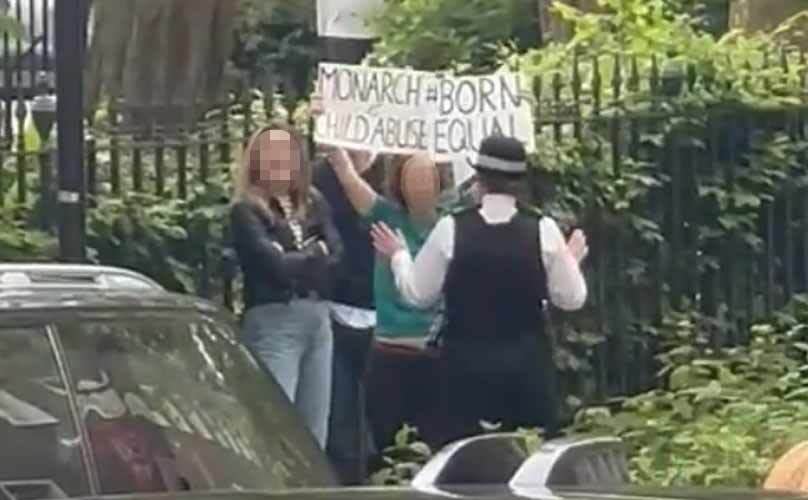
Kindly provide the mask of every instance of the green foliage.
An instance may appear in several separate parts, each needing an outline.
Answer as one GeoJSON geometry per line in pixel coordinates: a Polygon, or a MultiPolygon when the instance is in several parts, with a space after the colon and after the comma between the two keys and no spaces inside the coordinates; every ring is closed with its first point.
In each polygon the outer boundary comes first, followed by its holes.
{"type": "MultiPolygon", "coordinates": [[[[612,393],[627,390],[620,379],[635,377],[624,368],[636,360],[633,352],[654,353],[654,332],[659,319],[689,294],[694,308],[733,319],[730,325],[709,331],[718,338],[735,329],[738,320],[757,317],[764,294],[772,294],[776,302],[784,296],[782,289],[763,290],[762,215],[786,195],[806,187],[808,144],[794,126],[802,120],[807,65],[796,52],[788,52],[776,33],[749,35],[735,32],[715,36],[725,30],[713,22],[728,11],[723,0],[601,0],[598,13],[586,13],[557,2],[557,13],[573,26],[571,41],[528,50],[508,43],[507,24],[492,22],[495,16],[507,17],[505,2],[489,5],[484,2],[428,2],[408,0],[389,3],[375,20],[382,36],[373,62],[426,69],[483,72],[502,66],[521,72],[536,99],[539,132],[534,160],[540,183],[553,182],[555,197],[543,200],[545,208],[566,228],[581,226],[591,235],[593,252],[589,259],[590,309],[571,317],[556,314],[559,344],[556,360],[567,399],[567,411],[577,409],[603,392],[612,393]],[[728,311],[731,291],[747,281],[753,285],[728,311]],[[596,351],[600,352],[602,367],[592,362],[596,351]],[[715,280],[713,289],[704,288],[709,279],[715,280]]],[[[631,381],[629,387],[647,387],[647,382],[631,381]]]]}
{"type": "Polygon", "coordinates": [[[252,83],[261,86],[265,85],[268,80],[273,80],[277,84],[282,84],[287,92],[300,96],[308,95],[318,58],[318,41],[315,24],[315,2],[308,0],[297,0],[289,2],[258,0],[244,0],[240,8],[236,32],[236,46],[233,57],[235,66],[248,74],[252,83]]]}
{"type": "MultiPolygon", "coordinates": [[[[406,424],[396,434],[394,444],[384,450],[383,462],[386,466],[371,476],[371,483],[380,486],[386,486],[405,485],[409,484],[422,467],[433,457],[433,450],[425,443],[419,439],[417,429],[406,424]]],[[[533,454],[539,449],[543,441],[540,432],[535,429],[520,429],[516,431],[524,437],[528,454],[533,454]]],[[[498,426],[481,422],[482,433],[496,432],[498,426]]]]}
{"type": "MultiPolygon", "coordinates": [[[[374,63],[427,70],[455,69],[464,72],[486,72],[497,68],[497,57],[504,51],[513,50],[520,52],[530,49],[537,50],[541,39],[536,0],[445,0],[437,1],[415,0],[389,0],[383,9],[370,20],[380,37],[371,58],[374,63]]],[[[615,47],[611,44],[601,46],[590,35],[610,33],[621,49],[663,44],[678,52],[687,52],[693,45],[679,45],[670,39],[670,27],[677,29],[687,23],[694,35],[690,42],[698,44],[698,38],[722,34],[727,30],[728,0],[681,0],[627,1],[608,0],[601,3],[603,10],[618,14],[587,14],[585,18],[576,8],[554,1],[553,6],[563,19],[573,24],[579,42],[586,38],[593,46],[609,52],[615,47]],[[657,24],[664,17],[666,24],[657,24]]]]}
{"type": "MultiPolygon", "coordinates": [[[[514,52],[503,58],[507,65],[517,67],[529,77],[542,76],[548,92],[552,91],[551,83],[557,74],[564,84],[570,81],[573,60],[578,59],[583,95],[592,95],[595,85],[594,58],[599,58],[598,75],[602,92],[601,101],[608,105],[615,99],[614,84],[617,71],[612,56],[621,55],[623,63],[621,77],[622,104],[630,105],[649,97],[650,89],[646,85],[651,79],[653,58],[658,59],[660,76],[686,78],[685,71],[690,68],[699,84],[687,104],[701,106],[721,101],[741,102],[757,106],[792,103],[800,88],[799,74],[803,67],[793,54],[787,69],[779,62],[780,47],[770,35],[762,34],[748,35],[732,32],[718,39],[700,29],[690,13],[672,8],[667,0],[603,0],[604,13],[587,13],[560,2],[553,4],[557,13],[573,26],[575,35],[568,43],[557,43],[521,54],[514,52]],[[636,85],[629,81],[629,58],[637,58],[636,85]]],[[[568,87],[561,97],[570,99],[572,90],[568,87]]]]}
{"type": "Polygon", "coordinates": [[[500,44],[513,40],[517,47],[535,46],[535,33],[538,28],[535,0],[389,0],[378,14],[371,19],[371,24],[380,37],[372,55],[373,63],[428,70],[458,69],[462,71],[470,69],[484,71],[492,69],[495,65],[500,44]]]}
{"type": "Polygon", "coordinates": [[[24,39],[26,35],[25,28],[14,16],[6,15],[0,15],[0,34],[7,35],[12,39],[24,39]]]}
{"type": "MultiPolygon", "coordinates": [[[[755,324],[746,333],[748,342],[738,347],[718,347],[713,344],[711,332],[727,325],[686,308],[683,312],[667,314],[659,327],[648,332],[661,346],[658,361],[658,388],[638,395],[614,401],[608,406],[592,406],[580,411],[566,433],[570,435],[588,434],[620,437],[629,445],[631,479],[638,484],[661,486],[708,486],[759,487],[774,462],[793,446],[808,439],[808,391],[805,387],[805,378],[808,374],[808,297],[801,296],[768,321],[755,324]]],[[[374,485],[406,484],[432,455],[429,448],[418,440],[414,429],[406,426],[398,435],[394,446],[385,451],[386,467],[373,477],[374,485]]],[[[537,451],[542,441],[537,430],[520,430],[525,434],[530,452],[537,451]]],[[[482,432],[493,430],[487,425],[482,432]]]]}
{"type": "Polygon", "coordinates": [[[691,311],[669,315],[661,327],[653,332],[664,347],[658,359],[661,366],[659,388],[624,400],[613,409],[596,406],[582,411],[570,431],[621,436],[631,449],[631,472],[634,480],[642,484],[672,486],[737,486],[758,487],[775,460],[797,443],[808,438],[808,394],[803,380],[808,372],[808,299],[801,297],[769,322],[756,325],[749,330],[748,345],[730,348],[711,347],[709,332],[717,326],[715,322],[691,311]]]}
{"type": "Polygon", "coordinates": [[[199,188],[187,200],[162,198],[142,193],[130,193],[121,199],[101,197],[97,206],[88,212],[88,244],[92,259],[101,263],[123,267],[143,272],[169,289],[183,293],[195,293],[199,291],[198,279],[202,263],[207,262],[212,266],[218,265],[224,245],[224,227],[228,205],[228,195],[224,190],[228,184],[226,182],[199,188]]]}
{"type": "MultiPolygon", "coordinates": [[[[721,269],[731,284],[748,279],[755,284],[747,303],[737,303],[730,313],[735,317],[754,317],[760,310],[754,305],[765,292],[782,298],[782,289],[762,290],[762,214],[786,194],[806,186],[808,143],[795,130],[796,117],[802,108],[806,66],[798,54],[784,50],[773,35],[730,33],[719,39],[702,30],[687,9],[666,0],[602,0],[603,12],[587,13],[556,3],[558,12],[575,28],[571,42],[504,56],[503,64],[524,74],[533,91],[541,121],[533,164],[554,184],[555,196],[544,204],[548,211],[571,226],[583,226],[594,240],[589,271],[592,310],[562,323],[560,335],[562,352],[556,357],[573,407],[594,397],[592,351],[608,339],[607,383],[614,383],[627,360],[621,353],[651,349],[647,334],[662,313],[682,298],[674,285],[683,282],[691,287],[685,292],[698,297],[696,307],[721,311],[729,300],[725,290],[716,288],[708,305],[702,278],[721,269]]],[[[619,383],[605,391],[625,390],[619,383]]]]}
{"type": "Polygon", "coordinates": [[[25,214],[25,210],[15,207],[11,207],[0,211],[0,262],[35,262],[39,261],[46,262],[54,259],[58,253],[55,239],[50,235],[42,231],[27,227],[23,218],[18,214],[25,214]]]}
{"type": "Polygon", "coordinates": [[[411,481],[420,469],[431,457],[433,453],[429,446],[420,440],[416,428],[406,425],[397,432],[393,445],[383,450],[385,467],[371,476],[372,484],[381,486],[398,485],[406,485],[411,481]]]}

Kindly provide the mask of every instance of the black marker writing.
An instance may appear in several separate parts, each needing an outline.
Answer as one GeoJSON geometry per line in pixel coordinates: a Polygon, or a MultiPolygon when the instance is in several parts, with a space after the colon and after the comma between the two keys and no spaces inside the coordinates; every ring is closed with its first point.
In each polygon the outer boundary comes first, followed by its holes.
{"type": "Polygon", "coordinates": [[[460,118],[441,118],[435,121],[433,133],[433,142],[436,152],[441,153],[458,154],[470,151],[477,151],[479,145],[483,138],[494,134],[513,136],[517,136],[516,119],[510,115],[504,118],[495,116],[482,118],[478,120],[466,117],[460,118]]]}
{"type": "Polygon", "coordinates": [[[400,71],[382,70],[370,70],[366,68],[334,67],[321,64],[319,72],[319,91],[322,96],[350,102],[392,104],[403,106],[419,106],[422,100],[423,75],[400,71]]]}

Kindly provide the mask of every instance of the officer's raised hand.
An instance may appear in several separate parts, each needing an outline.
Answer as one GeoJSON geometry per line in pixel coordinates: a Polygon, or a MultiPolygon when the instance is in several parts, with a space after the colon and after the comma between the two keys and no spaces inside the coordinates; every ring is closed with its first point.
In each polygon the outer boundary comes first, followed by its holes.
{"type": "Polygon", "coordinates": [[[374,246],[379,253],[391,259],[398,251],[406,249],[406,245],[402,236],[394,231],[384,223],[380,222],[372,225],[371,234],[374,246]]]}
{"type": "Polygon", "coordinates": [[[588,253],[588,247],[585,234],[581,229],[576,229],[572,234],[568,240],[567,245],[568,250],[578,263],[581,263],[588,253]]]}

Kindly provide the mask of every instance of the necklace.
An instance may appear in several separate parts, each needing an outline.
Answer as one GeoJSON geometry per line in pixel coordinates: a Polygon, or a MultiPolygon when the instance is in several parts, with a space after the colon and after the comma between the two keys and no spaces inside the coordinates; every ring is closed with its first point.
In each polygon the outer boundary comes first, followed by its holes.
{"type": "Polygon", "coordinates": [[[295,247],[299,249],[302,247],[303,237],[303,229],[301,223],[294,214],[293,206],[290,196],[278,196],[276,198],[284,214],[284,216],[293,234],[295,247]]]}

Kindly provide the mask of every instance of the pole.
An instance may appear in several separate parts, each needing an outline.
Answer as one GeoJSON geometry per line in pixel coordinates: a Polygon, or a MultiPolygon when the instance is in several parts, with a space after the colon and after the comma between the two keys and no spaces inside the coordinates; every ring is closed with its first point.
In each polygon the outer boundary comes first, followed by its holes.
{"type": "Polygon", "coordinates": [[[331,62],[345,64],[359,64],[371,49],[373,41],[369,39],[354,39],[327,37],[321,37],[322,55],[321,59],[325,62],[331,62]]]}
{"type": "Polygon", "coordinates": [[[59,206],[59,243],[61,260],[69,262],[83,262],[85,258],[85,203],[86,193],[84,173],[83,87],[85,12],[85,0],[56,0],[55,7],[56,90],[57,94],[58,166],[59,184],[58,198],[59,206]]]}

